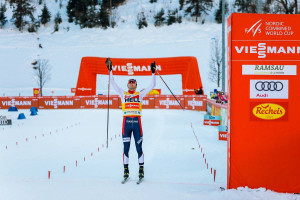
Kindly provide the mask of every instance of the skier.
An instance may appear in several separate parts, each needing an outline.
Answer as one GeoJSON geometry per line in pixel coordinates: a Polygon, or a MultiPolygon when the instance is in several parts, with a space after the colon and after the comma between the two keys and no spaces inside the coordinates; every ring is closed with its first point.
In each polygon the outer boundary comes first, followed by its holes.
{"type": "Polygon", "coordinates": [[[136,91],[137,85],[137,81],[134,79],[129,79],[127,86],[129,91],[123,91],[115,82],[113,77],[112,68],[112,63],[109,57],[108,59],[107,57],[106,64],[110,74],[110,80],[115,90],[121,98],[122,103],[123,119],[122,133],[123,143],[124,148],[123,151],[124,178],[125,179],[121,182],[124,183],[129,179],[129,170],[128,166],[129,162],[129,152],[132,132],[135,140],[136,149],[138,154],[139,170],[139,179],[138,184],[143,180],[144,176],[144,156],[142,148],[143,134],[141,122],[142,100],[155,86],[156,84],[155,69],[156,71],[155,60],[152,64],[151,62],[152,81],[151,85],[147,88],[138,92],[136,91]]]}

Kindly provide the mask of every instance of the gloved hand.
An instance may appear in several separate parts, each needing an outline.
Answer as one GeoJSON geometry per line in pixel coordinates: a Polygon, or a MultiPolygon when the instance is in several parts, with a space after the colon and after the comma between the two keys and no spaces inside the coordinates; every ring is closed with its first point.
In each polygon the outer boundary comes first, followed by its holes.
{"type": "Polygon", "coordinates": [[[152,73],[155,73],[156,69],[155,60],[152,64],[151,62],[151,66],[150,64],[151,68],[152,73]]]}
{"type": "Polygon", "coordinates": [[[113,70],[112,69],[112,61],[109,59],[111,58],[107,58],[105,62],[106,65],[109,71],[113,70]]]}

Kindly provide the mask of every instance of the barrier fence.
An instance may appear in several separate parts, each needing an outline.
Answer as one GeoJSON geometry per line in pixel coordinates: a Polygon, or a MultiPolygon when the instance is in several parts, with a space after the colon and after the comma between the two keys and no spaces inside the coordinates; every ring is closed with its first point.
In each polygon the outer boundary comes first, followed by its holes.
{"type": "Polygon", "coordinates": [[[209,115],[216,116],[220,116],[221,118],[221,125],[223,125],[227,126],[227,104],[224,104],[216,103],[216,101],[211,99],[207,99],[207,112],[209,115]]]}
{"type": "MultiPolygon", "coordinates": [[[[12,106],[21,109],[29,109],[32,107],[36,107],[39,109],[107,109],[108,99],[106,95],[97,95],[95,96],[56,96],[34,97],[0,97],[0,109],[7,109],[12,106]]],[[[181,109],[178,103],[172,95],[148,95],[143,99],[142,104],[144,109],[181,109]]],[[[176,95],[182,106],[187,110],[206,111],[207,103],[207,95],[176,95]]],[[[109,102],[110,108],[115,109],[121,109],[121,99],[116,95],[111,95],[109,102]]]]}

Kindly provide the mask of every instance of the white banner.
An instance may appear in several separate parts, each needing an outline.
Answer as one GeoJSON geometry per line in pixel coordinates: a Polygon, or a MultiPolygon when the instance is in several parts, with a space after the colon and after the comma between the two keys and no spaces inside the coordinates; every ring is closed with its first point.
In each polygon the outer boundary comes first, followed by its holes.
{"type": "Polygon", "coordinates": [[[250,99],[288,99],[288,93],[289,89],[288,80],[250,80],[250,99]]]}
{"type": "Polygon", "coordinates": [[[242,74],[245,75],[297,75],[297,65],[242,65],[242,74]]]}

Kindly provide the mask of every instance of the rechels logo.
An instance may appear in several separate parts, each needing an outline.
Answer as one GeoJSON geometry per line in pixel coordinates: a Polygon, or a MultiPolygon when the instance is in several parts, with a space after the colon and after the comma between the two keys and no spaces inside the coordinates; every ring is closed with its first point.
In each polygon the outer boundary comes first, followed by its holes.
{"type": "Polygon", "coordinates": [[[280,105],[273,103],[264,103],[262,104],[257,105],[253,108],[252,112],[255,117],[265,120],[273,120],[281,118],[286,114],[286,112],[285,108],[280,105]]]}
{"type": "Polygon", "coordinates": [[[262,22],[261,23],[262,19],[261,19],[255,23],[249,28],[245,28],[245,33],[248,34],[250,33],[253,34],[253,38],[257,33],[261,33],[262,32],[260,26],[261,28],[262,22]]]}

